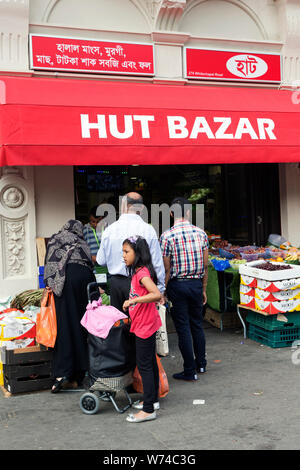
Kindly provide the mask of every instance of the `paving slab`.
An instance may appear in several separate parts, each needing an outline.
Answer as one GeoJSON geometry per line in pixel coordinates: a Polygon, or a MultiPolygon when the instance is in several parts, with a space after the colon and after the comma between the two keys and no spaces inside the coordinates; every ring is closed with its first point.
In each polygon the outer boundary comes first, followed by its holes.
{"type": "MultiPolygon", "coordinates": [[[[111,404],[102,402],[99,412],[94,415],[86,415],[80,410],[79,401],[82,392],[62,392],[55,394],[45,391],[6,397],[0,392],[0,449],[65,450],[157,450],[165,451],[176,450],[294,450],[300,448],[299,365],[292,363],[292,351],[290,347],[274,349],[243,337],[242,329],[228,329],[222,331],[205,322],[205,330],[207,345],[207,373],[199,375],[199,380],[193,383],[176,381],[171,375],[182,370],[182,361],[177,344],[177,336],[173,328],[169,330],[170,354],[161,360],[168,376],[170,391],[167,397],[163,398],[157,420],[136,424],[126,422],[126,414],[118,414],[111,404]]],[[[121,391],[117,397],[121,405],[127,401],[121,391]]],[[[131,394],[134,400],[140,398],[139,394],[131,394]]]]}

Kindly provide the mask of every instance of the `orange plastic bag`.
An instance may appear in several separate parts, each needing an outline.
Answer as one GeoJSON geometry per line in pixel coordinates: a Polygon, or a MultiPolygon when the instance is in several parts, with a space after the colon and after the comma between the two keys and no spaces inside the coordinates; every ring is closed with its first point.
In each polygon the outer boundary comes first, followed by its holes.
{"type": "MultiPolygon", "coordinates": [[[[159,394],[158,392],[159,397],[164,397],[168,394],[169,390],[169,386],[167,376],[165,371],[162,365],[160,358],[156,355],[157,362],[159,373],[159,394]]],[[[136,367],[133,374],[133,381],[132,385],[135,390],[139,393],[143,393],[143,388],[142,379],[137,367],[136,365],[136,367]]]]}
{"type": "Polygon", "coordinates": [[[46,288],[43,294],[41,302],[41,307],[40,311],[37,315],[36,326],[36,339],[37,343],[53,348],[55,344],[57,334],[57,330],[56,313],[55,306],[54,295],[51,289],[46,288]]]}

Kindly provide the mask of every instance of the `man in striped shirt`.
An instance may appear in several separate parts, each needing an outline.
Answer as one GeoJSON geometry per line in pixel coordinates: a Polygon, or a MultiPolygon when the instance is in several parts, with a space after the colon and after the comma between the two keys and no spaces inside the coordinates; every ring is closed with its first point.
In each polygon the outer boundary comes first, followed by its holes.
{"type": "Polygon", "coordinates": [[[204,373],[206,368],[205,345],[205,337],[202,325],[203,315],[202,317],[203,305],[207,301],[206,295],[208,255],[208,237],[203,230],[189,222],[191,216],[189,200],[179,197],[172,200],[171,214],[174,218],[174,225],[160,236],[160,241],[166,273],[166,294],[172,305],[171,313],[178,336],[178,343],[184,362],[184,371],[173,375],[175,379],[192,381],[197,380],[197,372],[204,373]]]}
{"type": "Polygon", "coordinates": [[[96,263],[96,256],[100,246],[100,235],[96,230],[97,225],[101,219],[101,217],[96,216],[97,207],[99,206],[95,206],[90,210],[89,217],[89,221],[88,223],[84,225],[83,232],[84,238],[90,248],[93,263],[96,263]]]}

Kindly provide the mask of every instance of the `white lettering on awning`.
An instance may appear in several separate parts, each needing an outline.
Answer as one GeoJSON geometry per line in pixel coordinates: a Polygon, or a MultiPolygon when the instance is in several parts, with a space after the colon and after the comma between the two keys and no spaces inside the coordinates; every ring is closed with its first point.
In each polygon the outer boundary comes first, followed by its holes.
{"type": "MultiPolygon", "coordinates": [[[[274,132],[275,124],[273,120],[269,118],[255,118],[251,119],[243,117],[233,121],[231,117],[218,116],[209,118],[202,116],[197,116],[193,118],[193,122],[188,122],[184,116],[174,115],[176,116],[166,116],[167,120],[167,129],[169,139],[190,139],[203,141],[204,138],[211,139],[241,140],[245,137],[249,137],[253,140],[278,140],[274,132]]],[[[84,139],[91,138],[91,131],[97,130],[99,139],[106,139],[110,136],[121,140],[129,139],[134,136],[144,139],[151,139],[151,134],[150,123],[155,121],[155,115],[145,115],[131,114],[121,115],[111,114],[107,116],[104,114],[97,114],[96,122],[91,121],[88,114],[81,114],[81,134],[84,139]]],[[[159,132],[163,135],[164,129],[159,127],[159,132]]]]}
{"type": "MultiPolygon", "coordinates": [[[[139,122],[140,124],[141,137],[146,139],[150,138],[149,122],[155,121],[155,117],[152,115],[124,115],[123,118],[116,115],[108,115],[108,126],[110,134],[117,139],[127,139],[133,136],[134,130],[133,120],[139,122]]],[[[91,129],[97,129],[99,138],[107,138],[107,122],[105,114],[97,114],[97,122],[89,122],[89,114],[81,114],[81,130],[82,138],[91,138],[91,129]]]]}

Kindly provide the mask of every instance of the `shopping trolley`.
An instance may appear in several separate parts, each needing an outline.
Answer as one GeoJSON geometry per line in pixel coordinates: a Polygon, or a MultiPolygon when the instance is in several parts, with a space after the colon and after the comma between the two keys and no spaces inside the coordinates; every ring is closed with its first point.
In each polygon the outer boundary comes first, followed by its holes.
{"type": "MultiPolygon", "coordinates": [[[[105,402],[111,402],[117,412],[122,413],[132,406],[132,401],[126,389],[132,384],[133,380],[132,376],[135,365],[135,346],[134,335],[129,332],[130,327],[129,323],[129,319],[119,320],[111,329],[106,339],[100,338],[89,333],[88,336],[88,350],[89,358],[88,391],[83,394],[80,398],[80,408],[86,414],[93,414],[97,413],[100,407],[101,400],[105,402]],[[119,407],[115,399],[119,391],[123,391],[128,402],[123,408],[119,407]]],[[[99,287],[104,287],[103,283],[95,282],[87,285],[88,300],[90,302],[99,298],[99,287]]]]}

